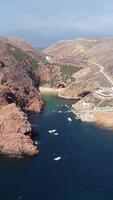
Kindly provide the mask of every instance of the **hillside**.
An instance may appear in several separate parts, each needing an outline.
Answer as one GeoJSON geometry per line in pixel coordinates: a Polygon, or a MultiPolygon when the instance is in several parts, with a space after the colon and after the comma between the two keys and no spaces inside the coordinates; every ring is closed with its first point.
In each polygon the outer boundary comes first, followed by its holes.
{"type": "Polygon", "coordinates": [[[29,155],[37,154],[38,152],[37,148],[31,138],[32,132],[31,126],[27,118],[26,112],[35,112],[39,113],[43,107],[43,100],[40,93],[39,88],[40,80],[44,79],[40,74],[47,68],[44,63],[45,63],[45,59],[42,52],[38,52],[34,49],[26,42],[18,39],[0,38],[0,153],[16,156],[29,155]]]}
{"type": "MultiPolygon", "coordinates": [[[[77,66],[83,69],[80,70],[80,71],[73,75],[76,81],[81,81],[94,82],[97,86],[102,86],[106,87],[107,86],[111,86],[113,83],[113,39],[94,39],[90,40],[84,39],[76,39],[78,40],[61,41],[51,46],[43,51],[46,54],[52,57],[52,62],[63,63],[67,63],[70,65],[77,66]]],[[[66,90],[69,91],[69,90],[70,89],[66,90]]]]}
{"type": "Polygon", "coordinates": [[[85,59],[85,55],[87,55],[88,50],[92,48],[97,42],[97,40],[88,40],[82,39],[79,39],[75,40],[70,40],[64,41],[60,41],[57,43],[49,47],[43,51],[46,54],[52,56],[53,60],[61,63],[65,63],[74,64],[72,65],[78,64],[85,59]]]}
{"type": "Polygon", "coordinates": [[[45,53],[51,56],[52,56],[53,60],[57,61],[58,62],[64,62],[72,64],[74,64],[75,66],[76,62],[79,66],[83,66],[87,67],[87,62],[95,63],[99,64],[103,66],[106,72],[107,72],[110,74],[111,71],[113,73],[112,67],[113,59],[113,55],[112,57],[113,51],[113,39],[109,39],[93,39],[92,40],[86,39],[81,39],[65,41],[61,41],[51,46],[43,51],[45,53]]]}
{"type": "Polygon", "coordinates": [[[113,114],[113,38],[108,38],[106,39],[94,39],[90,40],[85,39],[81,39],[66,41],[62,41],[55,44],[51,46],[43,51],[46,54],[51,57],[51,62],[61,63],[59,64],[63,66],[66,62],[69,65],[80,67],[80,70],[73,74],[72,75],[74,81],[67,85],[63,90],[59,92],[59,96],[64,98],[71,99],[75,99],[79,101],[72,106],[77,117],[83,121],[93,121],[111,128],[113,128],[112,118],[113,114]],[[106,116],[109,116],[108,120],[106,122],[106,116]]]}

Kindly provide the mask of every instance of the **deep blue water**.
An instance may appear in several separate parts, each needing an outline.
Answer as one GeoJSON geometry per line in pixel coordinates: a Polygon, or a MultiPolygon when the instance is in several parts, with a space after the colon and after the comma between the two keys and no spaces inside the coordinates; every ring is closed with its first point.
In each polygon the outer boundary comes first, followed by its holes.
{"type": "Polygon", "coordinates": [[[38,136],[39,140],[40,155],[32,158],[16,159],[0,158],[0,200],[62,200],[113,200],[113,132],[108,130],[97,127],[91,124],[86,124],[75,120],[75,116],[71,113],[58,113],[58,110],[66,111],[68,110],[64,106],[67,102],[52,96],[46,96],[47,105],[45,110],[40,116],[36,115],[30,116],[30,120],[38,127],[33,128],[35,132],[38,136]],[[59,134],[58,136],[53,135],[47,132],[51,129],[56,129],[59,134]],[[61,155],[62,159],[59,161],[54,161],[54,157],[56,157],[61,155]],[[67,119],[68,117],[72,117],[73,121],[70,124],[67,119]]]}

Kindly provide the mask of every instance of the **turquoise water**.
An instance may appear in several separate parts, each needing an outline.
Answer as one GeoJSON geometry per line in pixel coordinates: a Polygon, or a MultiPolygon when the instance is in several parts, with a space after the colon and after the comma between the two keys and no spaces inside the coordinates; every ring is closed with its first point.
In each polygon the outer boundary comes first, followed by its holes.
{"type": "Polygon", "coordinates": [[[33,115],[29,117],[34,127],[34,131],[39,140],[40,155],[32,158],[16,159],[9,159],[1,157],[0,160],[0,200],[46,200],[109,200],[113,200],[113,132],[95,126],[91,124],[86,124],[75,120],[75,116],[63,105],[72,103],[68,101],[68,102],[53,96],[47,95],[49,96],[45,96],[47,103],[45,110],[41,115],[33,115]],[[56,129],[59,134],[56,136],[47,132],[52,129],[56,129]],[[60,161],[54,161],[54,157],[61,157],[60,161]],[[67,119],[69,116],[74,120],[70,123],[67,119]],[[62,113],[58,113],[59,110],[64,112],[62,113]]]}

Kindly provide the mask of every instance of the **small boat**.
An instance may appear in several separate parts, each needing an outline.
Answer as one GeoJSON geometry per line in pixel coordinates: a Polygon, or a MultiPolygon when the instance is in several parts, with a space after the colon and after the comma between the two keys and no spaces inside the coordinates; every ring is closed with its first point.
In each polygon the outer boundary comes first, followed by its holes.
{"type": "Polygon", "coordinates": [[[57,136],[60,134],[56,132],[55,131],[54,135],[57,136]]]}
{"type": "Polygon", "coordinates": [[[47,132],[51,133],[51,134],[56,132],[56,129],[52,129],[54,130],[50,130],[47,132]]]}
{"type": "Polygon", "coordinates": [[[62,113],[64,111],[58,111],[58,113],[62,113]]]}
{"type": "Polygon", "coordinates": [[[66,103],[65,106],[66,108],[70,108],[69,107],[66,103]]]}
{"type": "Polygon", "coordinates": [[[38,145],[39,144],[37,140],[35,140],[34,143],[36,145],[38,145]]]}
{"type": "Polygon", "coordinates": [[[54,158],[54,161],[58,161],[61,160],[61,157],[58,157],[54,158]]]}
{"type": "Polygon", "coordinates": [[[72,122],[72,118],[68,117],[68,121],[71,122],[72,122]]]}
{"type": "Polygon", "coordinates": [[[63,113],[72,113],[72,110],[66,110],[68,111],[64,111],[63,113]]]}

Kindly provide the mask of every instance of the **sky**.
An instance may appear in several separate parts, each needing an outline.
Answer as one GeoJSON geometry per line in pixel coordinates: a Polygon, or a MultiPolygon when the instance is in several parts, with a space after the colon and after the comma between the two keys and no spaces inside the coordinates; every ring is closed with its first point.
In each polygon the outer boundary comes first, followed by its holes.
{"type": "Polygon", "coordinates": [[[0,35],[4,36],[17,37],[23,38],[29,40],[34,46],[39,47],[45,47],[59,40],[71,39],[85,37],[85,38],[98,37],[104,37],[113,36],[113,0],[0,0],[0,35]]]}

